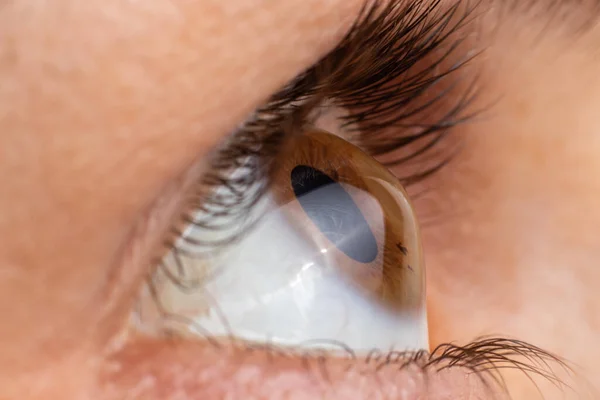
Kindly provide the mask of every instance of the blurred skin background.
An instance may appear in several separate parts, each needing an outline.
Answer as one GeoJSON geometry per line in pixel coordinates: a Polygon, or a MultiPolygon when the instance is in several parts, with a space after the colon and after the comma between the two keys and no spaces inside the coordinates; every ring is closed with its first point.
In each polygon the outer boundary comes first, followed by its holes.
{"type": "MultiPolygon", "coordinates": [[[[311,374],[299,358],[257,355],[246,356],[229,349],[215,349],[195,339],[172,342],[123,337],[139,289],[172,222],[181,211],[182,199],[207,168],[206,155],[278,89],[335,47],[363,7],[362,0],[212,1],[11,1],[0,4],[0,296],[4,320],[0,326],[0,399],[83,399],[334,398],[418,398],[404,394],[411,379],[393,370],[352,375],[345,362],[329,359],[326,376],[311,374]]],[[[435,219],[422,228],[427,273],[430,346],[446,342],[466,343],[481,335],[501,335],[522,340],[569,360],[575,367],[575,378],[558,368],[557,377],[578,389],[584,380],[596,385],[600,370],[599,226],[600,166],[600,33],[597,22],[600,12],[595,1],[514,0],[511,4],[492,0],[479,1],[463,47],[481,51],[467,70],[477,75],[481,90],[473,106],[490,112],[452,130],[462,146],[452,161],[426,181],[426,200],[414,199],[416,215],[435,219]]],[[[539,378],[537,389],[522,372],[513,369],[502,372],[513,399],[577,397],[574,392],[539,378]]],[[[427,398],[488,398],[476,382],[435,375],[427,398]]]]}

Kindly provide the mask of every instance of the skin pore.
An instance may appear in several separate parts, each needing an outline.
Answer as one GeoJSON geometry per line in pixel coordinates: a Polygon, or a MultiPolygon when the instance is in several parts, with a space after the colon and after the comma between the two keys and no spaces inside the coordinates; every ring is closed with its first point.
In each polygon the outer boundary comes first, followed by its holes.
{"type": "MultiPolygon", "coordinates": [[[[309,373],[301,359],[257,353],[242,355],[230,349],[217,349],[191,340],[171,345],[163,340],[126,339],[121,336],[144,276],[171,222],[180,211],[182,195],[205,170],[205,155],[272,93],[335,46],[363,4],[360,0],[292,0],[280,2],[229,0],[120,2],[59,0],[48,4],[19,0],[0,7],[0,183],[0,293],[5,321],[0,327],[0,398],[85,399],[138,399],[275,398],[374,398],[398,398],[403,390],[421,390],[410,373],[387,369],[378,372],[349,370],[347,360],[328,360],[326,375],[309,373]]],[[[427,269],[431,345],[454,340],[463,344],[480,335],[497,334],[527,341],[576,363],[578,374],[592,382],[600,373],[600,352],[595,345],[600,332],[597,260],[600,256],[597,234],[600,157],[600,79],[597,74],[600,33],[590,19],[586,4],[549,11],[542,1],[530,7],[496,7],[490,2],[481,2],[473,34],[485,51],[473,61],[483,85],[479,106],[493,104],[488,113],[455,130],[464,142],[455,159],[424,184],[430,190],[414,204],[419,215],[436,219],[422,228],[427,269]]],[[[429,382],[431,398],[486,398],[477,382],[460,371],[437,375],[429,382]]],[[[529,399],[541,395],[522,373],[508,370],[505,379],[514,399],[529,399]]],[[[538,388],[547,399],[562,398],[564,391],[541,379],[538,388]]]]}

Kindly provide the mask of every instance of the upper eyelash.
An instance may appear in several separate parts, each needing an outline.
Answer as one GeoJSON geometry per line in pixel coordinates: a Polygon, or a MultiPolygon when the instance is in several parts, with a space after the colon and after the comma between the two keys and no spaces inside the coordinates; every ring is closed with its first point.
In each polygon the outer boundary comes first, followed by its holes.
{"type": "MultiPolygon", "coordinates": [[[[430,3],[424,0],[383,2],[375,0],[365,4],[356,21],[336,48],[274,95],[214,154],[209,171],[198,185],[198,192],[183,222],[204,230],[220,229],[214,222],[217,216],[241,227],[234,236],[208,241],[184,235],[176,229],[171,236],[188,243],[180,252],[194,256],[201,256],[242,236],[254,221],[245,220],[249,211],[268,189],[273,161],[287,138],[296,134],[316,118],[321,104],[326,100],[349,111],[340,121],[346,130],[368,132],[360,136],[364,148],[372,155],[389,154],[400,148],[417,144],[410,154],[388,163],[401,164],[426,155],[455,125],[469,118],[463,111],[475,100],[477,92],[472,84],[443,115],[429,125],[419,122],[445,97],[443,91],[431,100],[413,107],[431,89],[442,80],[447,79],[472,59],[473,55],[464,57],[445,69],[439,70],[464,39],[451,37],[468,23],[476,5],[468,5],[459,0],[451,6],[442,10],[440,0],[430,3]],[[427,68],[414,73],[410,70],[426,57],[433,57],[427,68]],[[392,136],[388,130],[392,127],[400,128],[392,136]],[[237,178],[230,177],[233,170],[238,170],[237,178]]],[[[406,185],[428,176],[446,163],[446,159],[426,169],[399,179],[406,185]]],[[[166,242],[172,248],[176,243],[166,242]]]]}

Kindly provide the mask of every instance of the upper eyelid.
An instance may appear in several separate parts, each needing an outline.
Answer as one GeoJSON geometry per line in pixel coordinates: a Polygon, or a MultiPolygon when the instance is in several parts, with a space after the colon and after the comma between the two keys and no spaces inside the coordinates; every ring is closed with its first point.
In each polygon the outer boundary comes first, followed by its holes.
{"type": "MultiPolygon", "coordinates": [[[[472,8],[460,9],[460,2],[443,10],[439,2],[431,4],[421,1],[408,4],[393,0],[383,7],[378,1],[366,6],[348,33],[335,49],[275,94],[213,155],[211,168],[199,185],[198,200],[193,208],[201,212],[185,215],[186,222],[201,228],[208,228],[208,221],[218,214],[232,218],[243,217],[268,188],[271,165],[285,140],[312,122],[314,108],[325,99],[331,99],[340,106],[358,111],[348,113],[341,122],[347,127],[360,125],[370,133],[362,138],[372,154],[385,154],[399,147],[417,144],[418,148],[412,154],[395,161],[406,162],[427,152],[446,135],[449,129],[464,118],[463,112],[476,95],[469,86],[461,95],[454,107],[429,125],[413,121],[417,117],[423,115],[439,103],[441,96],[435,97],[424,105],[408,106],[421,101],[422,94],[442,79],[449,79],[470,57],[461,57],[456,45],[461,39],[452,39],[451,34],[461,29],[472,13],[472,8]],[[420,60],[440,49],[444,50],[431,60],[434,66],[418,72],[416,78],[407,74],[420,60]],[[387,127],[396,126],[403,130],[408,125],[414,128],[412,133],[390,136],[387,127]],[[444,69],[442,64],[450,55],[459,61],[444,69]],[[357,64],[362,65],[367,73],[359,74],[355,69],[357,64]],[[356,52],[367,45],[371,46],[371,52],[356,52]],[[222,192],[217,196],[211,196],[216,187],[222,192]],[[382,62],[381,55],[384,49],[389,53],[382,62]],[[238,173],[236,179],[230,176],[235,169],[238,173]],[[404,95],[391,97],[396,91],[404,95]]],[[[446,161],[442,159],[438,164],[406,177],[405,184],[434,172],[446,161]]],[[[234,237],[213,242],[212,246],[219,246],[235,239],[243,234],[243,229],[234,237]]],[[[208,249],[211,245],[207,243],[194,242],[194,238],[183,238],[194,245],[208,249]]]]}

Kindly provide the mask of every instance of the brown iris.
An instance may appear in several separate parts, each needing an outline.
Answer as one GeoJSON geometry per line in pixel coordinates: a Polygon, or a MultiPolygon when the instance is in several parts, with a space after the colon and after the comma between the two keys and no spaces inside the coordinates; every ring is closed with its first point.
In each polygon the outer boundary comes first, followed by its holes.
{"type": "Polygon", "coordinates": [[[417,225],[405,191],[394,176],[383,166],[352,144],[332,134],[314,129],[292,139],[276,162],[272,191],[276,202],[280,205],[286,204],[287,216],[293,225],[300,227],[307,239],[331,255],[336,266],[351,284],[378,298],[387,306],[395,310],[424,306],[424,271],[417,225]]]}

